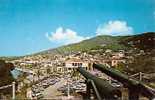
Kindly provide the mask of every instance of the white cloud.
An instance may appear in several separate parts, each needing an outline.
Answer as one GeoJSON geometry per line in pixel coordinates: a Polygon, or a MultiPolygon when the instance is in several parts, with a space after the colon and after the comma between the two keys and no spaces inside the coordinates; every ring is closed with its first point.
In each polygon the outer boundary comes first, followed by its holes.
{"type": "Polygon", "coordinates": [[[89,39],[89,37],[84,37],[79,35],[74,31],[70,29],[63,29],[62,27],[58,27],[60,28],[57,28],[55,32],[51,32],[51,34],[47,33],[45,34],[48,39],[53,42],[57,42],[62,44],[63,46],[64,44],[67,45],[65,44],[76,43],[86,39],[89,39]]]}
{"type": "Polygon", "coordinates": [[[102,24],[104,25],[99,25],[96,31],[96,34],[99,35],[107,35],[118,36],[133,35],[133,28],[127,25],[127,22],[118,20],[114,20],[116,21],[110,21],[107,23],[102,24]]]}

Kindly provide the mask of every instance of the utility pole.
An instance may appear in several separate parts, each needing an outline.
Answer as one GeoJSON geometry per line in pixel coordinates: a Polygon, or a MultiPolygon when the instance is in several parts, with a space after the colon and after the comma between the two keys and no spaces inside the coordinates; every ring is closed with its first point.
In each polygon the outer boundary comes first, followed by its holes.
{"type": "Polygon", "coordinates": [[[139,80],[142,81],[142,72],[140,72],[139,75],[139,80]]]}
{"type": "Polygon", "coordinates": [[[69,77],[70,75],[68,73],[67,82],[67,93],[68,99],[70,96],[70,92],[69,81],[69,77]]]}
{"type": "Polygon", "coordinates": [[[12,99],[15,100],[15,82],[12,82],[12,99]]]}
{"type": "Polygon", "coordinates": [[[70,91],[69,82],[68,84],[68,91],[67,95],[68,93],[68,99],[70,96],[70,91]]]}

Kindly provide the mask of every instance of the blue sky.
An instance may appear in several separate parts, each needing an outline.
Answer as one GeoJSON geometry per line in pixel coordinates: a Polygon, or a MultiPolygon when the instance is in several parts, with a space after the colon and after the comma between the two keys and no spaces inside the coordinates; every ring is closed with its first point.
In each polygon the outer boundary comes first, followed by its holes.
{"type": "Polygon", "coordinates": [[[51,48],[54,48],[59,46],[77,42],[99,35],[111,35],[115,36],[120,35],[129,35],[136,34],[149,31],[155,31],[155,0],[0,0],[0,56],[16,56],[29,54],[51,48]]]}

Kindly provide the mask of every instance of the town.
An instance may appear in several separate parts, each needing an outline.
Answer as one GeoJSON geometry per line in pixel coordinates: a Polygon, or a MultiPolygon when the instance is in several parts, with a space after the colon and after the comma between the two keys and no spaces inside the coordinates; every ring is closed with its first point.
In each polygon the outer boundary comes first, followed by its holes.
{"type": "Polygon", "coordinates": [[[0,0],[0,100],[155,100],[155,0],[0,0]]]}
{"type": "Polygon", "coordinates": [[[109,49],[105,50],[100,49],[98,50],[92,50],[88,52],[79,52],[73,53],[66,55],[62,55],[58,54],[53,56],[51,55],[44,55],[26,56],[16,60],[12,60],[11,63],[12,63],[16,66],[15,69],[21,73],[17,73],[16,72],[17,76],[17,81],[16,81],[18,85],[16,91],[16,98],[38,99],[47,99],[51,98],[56,99],[64,99],[69,97],[73,99],[73,98],[78,100],[83,98],[82,97],[82,93],[86,93],[86,88],[85,79],[77,70],[78,67],[82,67],[93,74],[98,76],[108,81],[111,85],[115,87],[120,88],[122,87],[122,84],[93,68],[92,64],[95,63],[99,63],[110,67],[118,70],[122,70],[123,68],[121,67],[127,67],[126,65],[133,62],[134,58],[134,56],[145,55],[145,52],[142,50],[135,50],[125,51],[126,50],[113,51],[109,49]],[[136,51],[136,53],[132,53],[135,52],[136,51]]]}

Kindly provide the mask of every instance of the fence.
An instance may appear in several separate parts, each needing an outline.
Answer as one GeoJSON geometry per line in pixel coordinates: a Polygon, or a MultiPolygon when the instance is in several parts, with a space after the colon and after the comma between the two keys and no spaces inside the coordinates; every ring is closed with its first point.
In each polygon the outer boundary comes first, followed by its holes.
{"type": "Polygon", "coordinates": [[[12,99],[15,99],[15,82],[12,82],[12,84],[0,87],[0,91],[1,89],[5,89],[11,87],[12,87],[12,99]]]}

